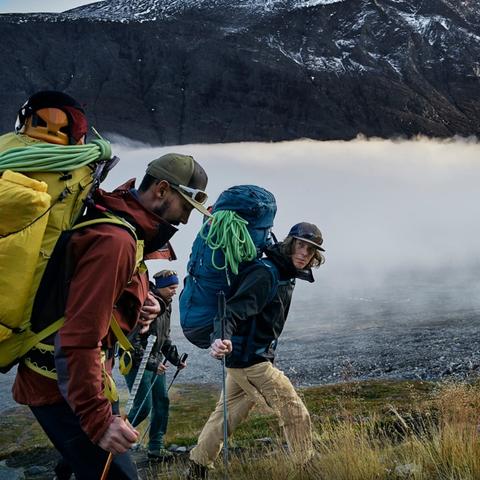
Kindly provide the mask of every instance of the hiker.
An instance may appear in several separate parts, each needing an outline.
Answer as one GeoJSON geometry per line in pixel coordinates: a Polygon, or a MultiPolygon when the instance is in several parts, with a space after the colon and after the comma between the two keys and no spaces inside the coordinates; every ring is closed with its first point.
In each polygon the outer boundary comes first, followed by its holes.
{"type": "Polygon", "coordinates": [[[172,298],[176,295],[179,282],[176,272],[169,270],[163,270],[154,275],[155,284],[152,289],[153,293],[161,299],[166,305],[165,311],[156,318],[149,328],[148,332],[144,334],[136,333],[131,341],[134,348],[133,367],[129,373],[125,376],[128,387],[132,389],[147,340],[148,334],[154,334],[157,338],[150,355],[131,411],[127,417],[134,428],[150,415],[149,437],[147,457],[155,461],[164,461],[172,458],[173,454],[166,449],[164,443],[164,436],[167,430],[169,411],[169,400],[166,382],[166,360],[180,369],[186,368],[186,363],[181,362],[176,346],[172,344],[170,337],[170,323],[172,298]]]}
{"type": "MultiPolygon", "coordinates": [[[[226,386],[228,419],[228,435],[232,434],[257,402],[264,404],[274,411],[284,432],[292,459],[299,464],[307,463],[313,454],[311,426],[309,413],[288,378],[274,366],[275,347],[286,322],[296,277],[313,283],[312,268],[320,266],[324,261],[321,232],[314,224],[303,222],[293,226],[285,240],[268,248],[266,252],[267,259],[273,263],[279,274],[278,288],[272,299],[271,295],[273,278],[266,266],[258,262],[254,268],[244,268],[234,280],[226,302],[225,335],[222,339],[217,335],[211,345],[211,355],[219,360],[224,356],[227,368],[226,386]]],[[[208,478],[208,472],[222,448],[223,438],[223,392],[214,411],[203,428],[196,447],[191,451],[188,478],[208,478]]]]}
{"type": "MultiPolygon", "coordinates": [[[[38,292],[46,293],[36,297],[34,308],[43,312],[46,322],[49,316],[64,317],[64,322],[59,331],[43,341],[47,346],[20,363],[13,388],[14,399],[19,403],[28,405],[51,441],[71,468],[77,480],[100,478],[110,451],[114,455],[108,479],[138,479],[136,469],[127,452],[138,437],[138,432],[119,415],[114,384],[110,376],[116,340],[120,340],[140,321],[144,331],[159,312],[159,303],[148,291],[148,279],[141,259],[165,245],[176,232],[179,224],[186,224],[193,208],[208,215],[203,203],[206,199],[207,174],[191,156],[171,153],[151,161],[137,190],[133,179],[110,193],[97,189],[86,213],[80,220],[91,219],[98,222],[74,231],[66,238],[63,255],[57,254],[61,236],[49,261],[38,292]],[[104,217],[113,217],[117,224],[103,223],[104,217]],[[63,269],[49,268],[50,264],[61,265],[63,269]]],[[[39,104],[49,115],[65,113],[68,123],[59,128],[60,123],[53,118],[53,128],[43,126],[51,121],[30,102],[30,108],[21,107],[18,118],[26,125],[37,126],[62,139],[63,131],[74,131],[78,118],[84,118],[83,109],[70,105],[63,107],[60,96],[49,91],[39,104]]],[[[31,130],[19,128],[20,141],[28,143],[31,130]]]]}

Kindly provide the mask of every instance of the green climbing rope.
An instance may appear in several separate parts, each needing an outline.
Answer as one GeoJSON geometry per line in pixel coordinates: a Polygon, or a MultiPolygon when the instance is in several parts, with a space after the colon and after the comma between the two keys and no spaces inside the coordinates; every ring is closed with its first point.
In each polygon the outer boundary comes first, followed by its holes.
{"type": "Polygon", "coordinates": [[[248,261],[255,259],[257,254],[255,245],[247,229],[248,222],[239,216],[236,212],[228,210],[221,210],[214,213],[212,218],[208,221],[204,223],[200,231],[200,235],[207,245],[212,251],[212,265],[218,270],[225,270],[230,269],[232,273],[238,274],[238,267],[241,262],[248,261]],[[219,250],[222,252],[225,260],[224,265],[217,265],[215,261],[215,252],[219,250]]]}
{"type": "Polygon", "coordinates": [[[71,170],[82,167],[96,161],[110,159],[112,154],[110,143],[102,139],[94,139],[90,143],[83,145],[54,145],[46,143],[40,143],[22,147],[17,147],[6,150],[0,154],[0,172],[10,169],[19,172],[61,172],[71,170]]]}

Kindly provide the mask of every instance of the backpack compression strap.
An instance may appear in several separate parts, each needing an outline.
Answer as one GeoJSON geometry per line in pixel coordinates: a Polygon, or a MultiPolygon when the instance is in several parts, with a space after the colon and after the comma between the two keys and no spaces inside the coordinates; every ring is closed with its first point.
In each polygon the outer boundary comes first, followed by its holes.
{"type": "MultiPolygon", "coordinates": [[[[31,352],[31,356],[26,357],[22,360],[26,366],[37,373],[50,379],[57,380],[57,373],[53,362],[54,349],[53,345],[43,343],[35,337],[36,342],[34,346],[29,348],[31,352]]],[[[102,378],[104,386],[104,395],[109,401],[114,402],[118,400],[118,392],[114,381],[105,368],[105,362],[107,358],[107,351],[101,350],[102,378]]],[[[122,349],[126,351],[134,348],[121,329],[113,313],[110,322],[110,327],[122,349]]],[[[64,323],[64,316],[41,332],[42,336],[46,332],[48,336],[59,330],[64,323]]]]}

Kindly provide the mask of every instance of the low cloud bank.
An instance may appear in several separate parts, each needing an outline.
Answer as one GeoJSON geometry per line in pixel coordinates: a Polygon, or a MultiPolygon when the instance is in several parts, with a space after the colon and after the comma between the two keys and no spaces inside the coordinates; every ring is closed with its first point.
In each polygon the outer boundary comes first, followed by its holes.
{"type": "MultiPolygon", "coordinates": [[[[309,221],[317,224],[324,233],[327,263],[317,272],[318,280],[314,287],[299,285],[298,297],[307,299],[318,296],[319,292],[347,292],[368,298],[391,291],[392,300],[406,282],[411,290],[418,282],[420,290],[439,281],[444,288],[450,281],[454,290],[469,289],[469,302],[477,302],[471,297],[480,292],[475,273],[480,262],[479,182],[480,174],[480,147],[475,139],[434,140],[423,138],[412,140],[362,139],[325,142],[306,140],[275,143],[249,143],[202,145],[188,145],[160,148],[131,144],[126,140],[117,138],[113,146],[121,161],[103,185],[109,189],[132,177],[141,178],[149,161],[167,152],[173,151],[193,155],[205,168],[209,176],[208,190],[212,203],[222,191],[232,185],[251,183],[263,186],[276,194],[278,209],[274,230],[279,239],[286,235],[291,225],[300,221],[309,221]]],[[[201,216],[194,211],[189,224],[181,227],[173,242],[179,258],[174,267],[184,273],[192,242],[201,225],[201,216]]]]}

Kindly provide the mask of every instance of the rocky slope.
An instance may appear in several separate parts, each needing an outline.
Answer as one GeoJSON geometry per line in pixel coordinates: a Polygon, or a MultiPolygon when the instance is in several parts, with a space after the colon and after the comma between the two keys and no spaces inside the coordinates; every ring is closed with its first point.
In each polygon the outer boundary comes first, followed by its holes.
{"type": "Polygon", "coordinates": [[[11,130],[16,110],[29,94],[40,88],[63,89],[86,103],[91,120],[101,131],[117,133],[154,144],[171,144],[252,140],[268,141],[306,137],[321,139],[347,139],[361,133],[369,136],[424,135],[443,137],[480,134],[480,6],[476,0],[223,0],[111,0],[91,4],[59,14],[18,14],[0,15],[0,58],[4,67],[0,81],[1,129],[11,130]]]}

